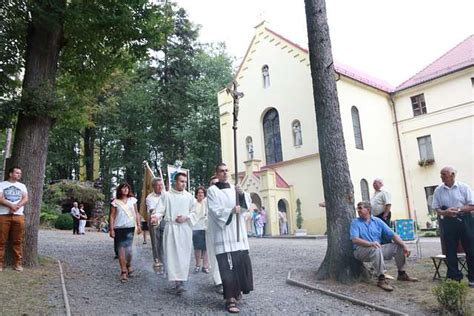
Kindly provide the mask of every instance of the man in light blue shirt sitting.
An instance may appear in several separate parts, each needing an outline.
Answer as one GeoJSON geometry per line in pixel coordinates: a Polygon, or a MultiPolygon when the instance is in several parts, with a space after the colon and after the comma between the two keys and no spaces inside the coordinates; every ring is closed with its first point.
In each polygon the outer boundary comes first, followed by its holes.
{"type": "Polygon", "coordinates": [[[393,287],[388,283],[385,277],[385,264],[384,260],[391,260],[394,256],[398,270],[398,281],[417,281],[416,278],[409,277],[405,271],[406,259],[410,253],[408,249],[399,236],[392,231],[381,219],[371,215],[371,203],[364,201],[357,204],[357,210],[359,217],[352,221],[350,231],[350,238],[353,244],[355,258],[363,262],[371,262],[373,265],[378,277],[378,281],[377,286],[387,291],[393,291],[393,287]],[[381,245],[382,236],[395,242],[381,245]]]}

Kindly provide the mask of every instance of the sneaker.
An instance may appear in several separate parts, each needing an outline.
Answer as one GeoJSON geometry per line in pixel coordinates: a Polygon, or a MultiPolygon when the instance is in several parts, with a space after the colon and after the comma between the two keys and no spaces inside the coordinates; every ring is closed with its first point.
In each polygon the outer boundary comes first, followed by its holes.
{"type": "Polygon", "coordinates": [[[417,282],[418,280],[417,278],[413,278],[407,275],[409,274],[406,273],[402,273],[404,274],[398,275],[397,279],[398,281],[402,281],[417,282]]]}
{"type": "Polygon", "coordinates": [[[381,288],[386,291],[390,291],[389,292],[394,290],[394,288],[388,283],[386,279],[382,279],[377,282],[377,286],[381,288]]]}
{"type": "Polygon", "coordinates": [[[13,267],[13,270],[20,272],[23,271],[23,267],[21,265],[13,267]]]}

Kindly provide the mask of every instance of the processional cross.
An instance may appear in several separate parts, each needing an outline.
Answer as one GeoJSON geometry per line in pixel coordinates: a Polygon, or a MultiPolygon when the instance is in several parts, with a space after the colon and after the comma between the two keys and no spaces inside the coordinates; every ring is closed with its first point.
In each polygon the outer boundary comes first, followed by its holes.
{"type": "MultiPolygon", "coordinates": [[[[239,108],[239,99],[244,98],[244,93],[237,91],[238,82],[234,80],[226,89],[226,92],[232,97],[233,101],[233,124],[232,129],[233,127],[234,151],[234,166],[235,184],[237,187],[239,181],[238,176],[238,171],[237,148],[237,127],[239,108]]],[[[239,217],[237,213],[236,217],[237,241],[241,240],[240,239],[240,232],[239,217]]],[[[236,206],[239,206],[240,203],[239,198],[239,194],[236,190],[236,206]]]]}

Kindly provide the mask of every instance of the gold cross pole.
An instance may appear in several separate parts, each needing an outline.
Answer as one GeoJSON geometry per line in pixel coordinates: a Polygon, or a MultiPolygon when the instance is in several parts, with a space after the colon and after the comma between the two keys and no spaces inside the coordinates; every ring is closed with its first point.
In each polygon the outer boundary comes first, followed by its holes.
{"type": "MultiPolygon", "coordinates": [[[[239,107],[239,99],[244,98],[244,93],[237,91],[238,82],[234,80],[226,89],[226,92],[232,96],[233,100],[233,125],[234,153],[234,165],[235,185],[237,186],[239,181],[238,176],[238,171],[237,148],[237,127],[239,107]]],[[[240,239],[240,233],[239,216],[237,213],[236,216],[237,240],[238,242],[240,239]]],[[[240,203],[239,198],[239,194],[236,189],[236,206],[239,206],[240,203]]]]}

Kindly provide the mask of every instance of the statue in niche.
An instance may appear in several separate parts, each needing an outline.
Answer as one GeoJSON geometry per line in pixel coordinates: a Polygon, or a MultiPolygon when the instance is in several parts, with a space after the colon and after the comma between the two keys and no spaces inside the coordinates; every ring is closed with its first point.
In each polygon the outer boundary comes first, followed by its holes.
{"type": "Polygon", "coordinates": [[[268,88],[270,85],[270,80],[269,69],[268,65],[265,65],[262,67],[263,83],[264,88],[268,88]]]}
{"type": "Polygon", "coordinates": [[[302,137],[301,126],[299,121],[294,121],[292,129],[293,129],[294,143],[295,146],[301,146],[302,144],[302,137]]]}
{"type": "Polygon", "coordinates": [[[250,160],[254,159],[254,153],[253,142],[251,137],[247,137],[246,142],[247,152],[247,156],[248,160],[250,160]]]}

